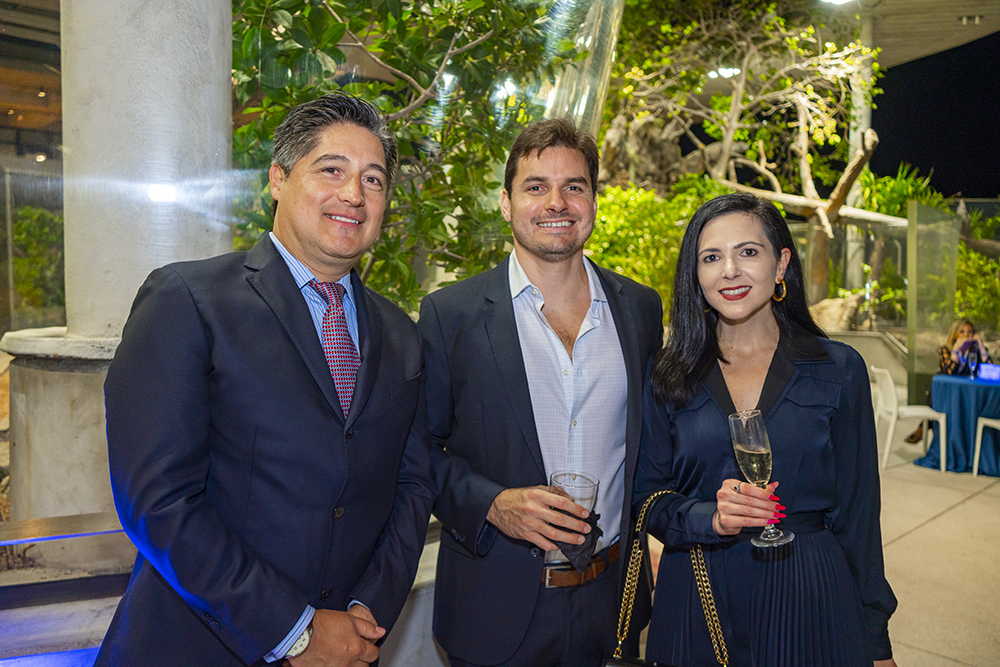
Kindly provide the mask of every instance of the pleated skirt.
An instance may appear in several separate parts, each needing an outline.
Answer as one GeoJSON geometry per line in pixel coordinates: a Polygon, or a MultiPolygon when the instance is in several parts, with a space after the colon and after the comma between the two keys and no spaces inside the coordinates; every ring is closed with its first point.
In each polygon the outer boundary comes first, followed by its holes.
{"type": "MultiPolygon", "coordinates": [[[[704,553],[731,667],[871,667],[870,649],[861,624],[861,599],[842,550],[829,530],[797,535],[793,542],[778,548],[755,548],[744,538],[706,549],[704,553]]],[[[660,563],[645,658],[677,667],[714,667],[718,665],[695,583],[689,552],[665,552],[660,563]]]]}

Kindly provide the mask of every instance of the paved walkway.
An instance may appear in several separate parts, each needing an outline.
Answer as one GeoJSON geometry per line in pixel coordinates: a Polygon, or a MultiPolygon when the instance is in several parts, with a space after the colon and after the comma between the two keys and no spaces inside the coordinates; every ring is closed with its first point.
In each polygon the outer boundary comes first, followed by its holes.
{"type": "MultiPolygon", "coordinates": [[[[922,444],[908,445],[902,441],[916,424],[902,421],[897,428],[888,467],[882,473],[882,528],[887,577],[900,603],[889,627],[898,667],[945,667],[960,666],[995,667],[1000,664],[1000,478],[932,470],[913,465],[910,461],[923,455],[922,444]]],[[[886,427],[879,434],[885,438],[886,427]]]]}

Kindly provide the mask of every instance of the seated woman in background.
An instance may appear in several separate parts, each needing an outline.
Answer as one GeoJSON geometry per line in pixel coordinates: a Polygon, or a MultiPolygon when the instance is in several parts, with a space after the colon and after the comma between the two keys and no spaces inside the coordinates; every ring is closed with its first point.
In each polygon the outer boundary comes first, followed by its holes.
{"type": "MultiPolygon", "coordinates": [[[[973,351],[978,352],[980,363],[990,363],[990,357],[988,352],[971,321],[961,317],[951,325],[944,345],[938,349],[939,363],[939,373],[951,375],[970,375],[970,369],[968,361],[973,351]]],[[[915,444],[923,438],[924,423],[922,423],[904,439],[906,443],[915,444]]],[[[928,387],[926,398],[926,405],[932,406],[930,388],[928,387]]]]}
{"type": "Polygon", "coordinates": [[[865,667],[894,665],[887,626],[897,602],[884,575],[876,439],[868,373],[862,357],[849,346],[828,340],[814,322],[806,305],[801,265],[785,220],[773,205],[748,194],[732,194],[705,203],[692,218],[682,241],[675,280],[669,339],[654,361],[645,392],[642,438],[633,499],[636,513],[650,494],[667,488],[676,492],[660,498],[648,513],[648,532],[664,543],[647,642],[646,659],[688,667],[716,665],[716,658],[693,572],[689,549],[701,544],[730,663],[742,667],[865,667]],[[744,481],[737,465],[728,425],[729,414],[755,407],[764,414],[771,443],[773,482],[763,489],[744,481]],[[766,524],[780,521],[796,538],[783,546],[759,549],[749,542],[766,524]]]}
{"type": "Polygon", "coordinates": [[[949,330],[945,345],[939,348],[940,373],[956,375],[967,375],[970,371],[968,360],[972,352],[978,352],[980,362],[989,362],[990,358],[986,348],[970,320],[962,318],[955,321],[949,330]]]}

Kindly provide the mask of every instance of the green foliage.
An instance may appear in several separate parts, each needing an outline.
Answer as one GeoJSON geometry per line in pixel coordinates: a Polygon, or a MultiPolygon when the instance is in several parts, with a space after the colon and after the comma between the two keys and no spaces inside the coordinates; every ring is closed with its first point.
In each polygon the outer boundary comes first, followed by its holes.
{"type": "MultiPolygon", "coordinates": [[[[962,242],[959,247],[956,289],[956,316],[968,318],[974,322],[978,330],[1000,332],[1000,259],[990,258],[967,248],[962,242]]],[[[1000,222],[1000,217],[990,220],[1000,222]]]]}
{"type": "MultiPolygon", "coordinates": [[[[798,128],[804,124],[811,177],[831,186],[843,170],[830,166],[846,159],[846,142],[842,141],[850,116],[852,83],[869,98],[880,91],[873,85],[879,74],[877,64],[872,64],[872,78],[862,76],[862,62],[878,54],[851,40],[857,26],[816,3],[802,0],[627,0],[613,70],[612,92],[605,106],[606,122],[622,113],[632,116],[644,112],[681,121],[687,128],[700,127],[706,135],[728,147],[737,140],[749,143],[746,158],[756,163],[766,163],[786,192],[802,191],[798,128]]],[[[725,177],[729,155],[724,150],[708,169],[714,178],[725,177]]]]}
{"type": "MultiPolygon", "coordinates": [[[[958,254],[955,305],[955,317],[966,317],[975,322],[979,329],[1000,332],[1000,259],[990,258],[968,248],[965,243],[961,241],[958,254]]],[[[931,176],[921,177],[916,169],[905,163],[899,166],[895,177],[878,177],[866,168],[859,178],[864,209],[906,218],[908,200],[912,199],[932,207],[948,211],[952,202],[931,186],[931,176]]],[[[884,293],[879,296],[878,304],[894,300],[893,309],[901,314],[905,314],[905,282],[888,257],[881,281],[872,287],[882,287],[884,293]]],[[[974,238],[992,239],[1000,225],[1000,216],[985,219],[976,211],[970,215],[970,233],[974,238]]]]}
{"type": "Polygon", "coordinates": [[[15,289],[21,300],[15,304],[18,308],[52,308],[65,306],[63,231],[63,215],[40,208],[26,206],[17,210],[13,226],[13,268],[15,289]]]}
{"type": "Polygon", "coordinates": [[[865,299],[859,306],[859,315],[873,317],[886,322],[898,323],[905,322],[907,301],[906,282],[891,258],[886,257],[883,263],[882,276],[880,280],[872,280],[872,267],[867,264],[862,264],[866,288],[849,290],[840,288],[831,291],[831,297],[844,298],[863,292],[867,293],[865,299]]]}
{"type": "Polygon", "coordinates": [[[272,225],[267,178],[273,131],[292,107],[337,88],[373,101],[387,113],[400,143],[400,167],[381,236],[358,268],[369,285],[406,309],[414,310],[422,293],[413,265],[424,260],[464,277],[492,267],[502,256],[509,231],[497,209],[498,169],[519,129],[542,112],[530,103],[531,96],[566,62],[576,56],[572,43],[549,44],[544,37],[549,18],[538,1],[509,3],[498,0],[432,0],[363,2],[356,0],[234,0],[233,82],[247,122],[234,131],[234,162],[250,174],[256,195],[240,202],[236,247],[249,247],[272,225]]]}
{"type": "Polygon", "coordinates": [[[878,177],[866,166],[859,177],[862,205],[864,209],[902,218],[907,217],[907,202],[912,199],[932,207],[947,210],[949,201],[930,186],[931,175],[922,178],[916,169],[903,162],[898,168],[896,176],[878,177]]]}
{"type": "Polygon", "coordinates": [[[675,186],[670,199],[660,199],[654,192],[635,188],[608,188],[600,195],[598,213],[595,229],[588,243],[588,253],[594,261],[603,266],[656,289],[663,301],[665,319],[669,319],[676,262],[687,222],[701,204],[731,190],[704,176],[687,176],[675,186]]]}
{"type": "Polygon", "coordinates": [[[840,288],[842,281],[842,273],[839,265],[834,263],[832,259],[828,259],[828,287],[827,298],[844,298],[841,292],[845,291],[840,288]]]}

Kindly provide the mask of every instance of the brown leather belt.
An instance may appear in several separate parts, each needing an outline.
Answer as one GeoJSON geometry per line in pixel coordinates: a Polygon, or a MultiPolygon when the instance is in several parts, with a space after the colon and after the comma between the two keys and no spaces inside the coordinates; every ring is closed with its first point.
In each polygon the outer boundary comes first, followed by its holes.
{"type": "Polygon", "coordinates": [[[543,571],[543,582],[546,588],[569,587],[580,585],[595,579],[610,565],[616,562],[620,555],[620,542],[617,542],[610,547],[593,557],[583,572],[577,571],[572,565],[561,563],[546,566],[543,571]]]}

